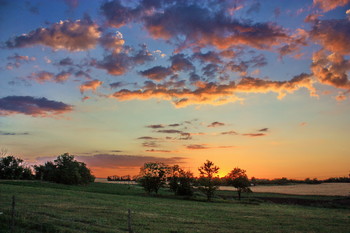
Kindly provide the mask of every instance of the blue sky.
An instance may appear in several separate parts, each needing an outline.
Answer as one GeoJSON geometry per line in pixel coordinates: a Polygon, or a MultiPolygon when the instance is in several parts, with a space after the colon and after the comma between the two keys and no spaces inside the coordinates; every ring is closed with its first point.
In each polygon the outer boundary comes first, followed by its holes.
{"type": "Polygon", "coordinates": [[[348,174],[349,152],[347,141],[349,134],[350,46],[348,42],[350,21],[350,5],[348,0],[323,1],[251,0],[219,1],[210,0],[200,1],[163,0],[141,1],[81,1],[77,0],[33,1],[11,1],[1,0],[0,5],[1,78],[0,83],[0,147],[32,164],[44,162],[66,152],[85,162],[97,176],[136,174],[143,163],[149,161],[160,161],[170,164],[179,164],[195,173],[198,167],[207,159],[214,161],[221,169],[220,175],[224,175],[237,166],[247,170],[249,176],[273,178],[285,176],[293,178],[343,176],[348,174]]]}

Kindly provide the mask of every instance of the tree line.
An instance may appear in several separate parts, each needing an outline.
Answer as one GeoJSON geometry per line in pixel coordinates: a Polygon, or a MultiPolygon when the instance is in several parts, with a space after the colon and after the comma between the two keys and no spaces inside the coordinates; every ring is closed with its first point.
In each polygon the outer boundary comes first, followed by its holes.
{"type": "Polygon", "coordinates": [[[181,195],[192,196],[195,188],[202,192],[206,197],[209,202],[214,196],[216,191],[221,184],[231,185],[237,189],[238,199],[241,199],[241,192],[251,192],[250,188],[250,182],[245,170],[239,168],[235,168],[223,178],[219,178],[217,174],[220,168],[211,161],[207,160],[203,165],[198,168],[200,176],[196,179],[191,172],[183,169],[178,165],[169,166],[161,162],[153,162],[145,163],[143,167],[141,167],[139,176],[135,179],[144,189],[148,194],[153,192],[157,194],[159,189],[167,185],[171,191],[173,191],[175,195],[181,195]]]}
{"type": "Polygon", "coordinates": [[[49,161],[42,165],[27,166],[22,159],[12,156],[8,156],[0,158],[0,179],[12,179],[33,180],[33,179],[71,185],[86,184],[94,182],[95,178],[91,173],[90,169],[87,168],[85,163],[80,162],[75,160],[73,155],[66,153],[59,156],[53,162],[49,161]]]}

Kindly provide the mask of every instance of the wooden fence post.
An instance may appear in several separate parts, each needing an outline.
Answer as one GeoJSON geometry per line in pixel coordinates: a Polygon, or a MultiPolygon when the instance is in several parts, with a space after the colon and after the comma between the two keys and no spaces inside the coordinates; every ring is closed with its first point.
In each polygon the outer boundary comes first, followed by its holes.
{"type": "Polygon", "coordinates": [[[15,197],[13,194],[12,199],[12,204],[11,219],[11,231],[9,232],[14,233],[15,227],[15,197]]]}
{"type": "Polygon", "coordinates": [[[131,211],[132,210],[128,209],[128,231],[129,233],[133,233],[132,229],[131,220],[131,211]]]}

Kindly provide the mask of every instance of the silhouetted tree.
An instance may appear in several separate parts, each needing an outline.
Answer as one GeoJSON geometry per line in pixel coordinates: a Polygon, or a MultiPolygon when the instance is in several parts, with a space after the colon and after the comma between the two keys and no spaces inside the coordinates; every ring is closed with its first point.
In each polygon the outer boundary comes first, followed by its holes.
{"type": "Polygon", "coordinates": [[[199,186],[198,189],[204,193],[207,197],[207,200],[210,201],[218,187],[221,181],[217,178],[213,176],[218,173],[219,169],[219,167],[215,166],[213,162],[212,162],[208,160],[202,166],[198,168],[200,175],[199,179],[197,181],[199,186]]]}
{"type": "Polygon", "coordinates": [[[169,184],[170,190],[174,192],[176,194],[174,195],[179,195],[192,196],[193,194],[193,189],[192,185],[194,180],[193,175],[190,171],[185,171],[177,165],[174,165],[174,166],[170,168],[171,174],[169,178],[169,184]]]}
{"type": "Polygon", "coordinates": [[[250,188],[250,182],[246,174],[246,171],[242,169],[238,168],[234,168],[226,177],[225,176],[227,184],[231,185],[237,189],[238,198],[240,201],[241,197],[241,192],[251,192],[250,188]]]}
{"type": "Polygon", "coordinates": [[[22,159],[14,157],[15,156],[8,156],[0,158],[0,179],[32,179],[33,177],[31,169],[29,167],[25,166],[22,159]]]}
{"type": "Polygon", "coordinates": [[[49,181],[59,183],[72,185],[83,184],[87,184],[91,182],[94,182],[95,178],[91,173],[91,171],[86,167],[85,163],[79,162],[75,160],[73,155],[68,155],[70,154],[66,153],[65,154],[58,156],[54,162],[46,162],[45,165],[34,166],[36,179],[40,179],[45,181],[49,181]]]}
{"type": "Polygon", "coordinates": [[[166,183],[166,181],[169,171],[169,167],[163,163],[159,162],[149,162],[144,164],[144,166],[140,168],[140,173],[139,177],[137,181],[141,184],[145,191],[149,193],[154,192],[157,194],[159,189],[166,183]]]}

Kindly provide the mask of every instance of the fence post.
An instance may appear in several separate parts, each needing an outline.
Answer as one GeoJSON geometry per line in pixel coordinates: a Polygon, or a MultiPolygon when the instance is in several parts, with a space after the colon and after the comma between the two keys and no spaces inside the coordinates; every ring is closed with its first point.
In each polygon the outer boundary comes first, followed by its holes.
{"type": "Polygon", "coordinates": [[[128,231],[129,233],[133,233],[131,223],[131,211],[132,210],[128,209],[128,231]]]}
{"type": "Polygon", "coordinates": [[[14,233],[15,227],[15,195],[13,195],[12,198],[12,204],[11,219],[11,231],[9,232],[14,233]]]}

